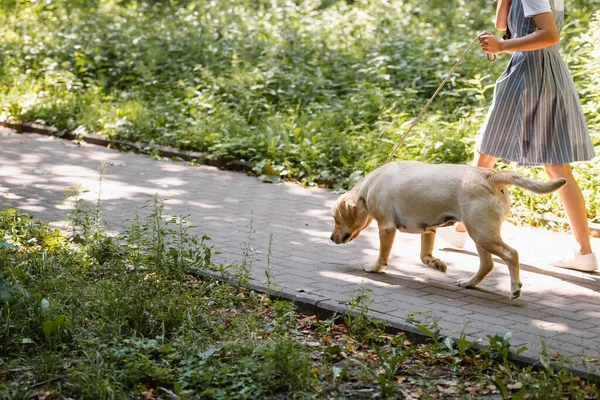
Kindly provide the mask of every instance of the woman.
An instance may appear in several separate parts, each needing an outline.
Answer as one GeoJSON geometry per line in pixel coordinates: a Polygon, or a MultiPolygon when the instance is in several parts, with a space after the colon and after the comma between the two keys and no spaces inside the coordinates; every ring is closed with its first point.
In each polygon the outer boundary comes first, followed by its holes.
{"type": "MultiPolygon", "coordinates": [[[[568,182],[558,193],[568,218],[574,236],[579,246],[570,257],[553,264],[555,266],[585,271],[597,270],[597,260],[591,248],[585,201],[570,167],[571,162],[588,160],[594,157],[594,151],[572,78],[559,53],[559,35],[564,19],[564,0],[499,0],[496,15],[496,29],[507,30],[513,35],[510,39],[500,40],[488,32],[483,33],[478,40],[483,51],[490,54],[506,52],[514,53],[505,71],[496,82],[493,102],[483,126],[475,157],[475,165],[492,169],[497,158],[516,162],[522,165],[543,165],[550,179],[565,178],[568,182]]],[[[455,228],[438,229],[442,237],[458,247],[462,247],[466,239],[465,225],[457,224],[455,228]]]]}

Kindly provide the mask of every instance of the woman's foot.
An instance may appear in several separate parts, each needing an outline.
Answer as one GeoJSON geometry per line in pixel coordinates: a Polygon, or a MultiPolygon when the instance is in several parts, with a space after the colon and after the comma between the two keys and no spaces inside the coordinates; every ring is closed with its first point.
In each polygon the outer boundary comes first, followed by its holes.
{"type": "Polygon", "coordinates": [[[572,255],[565,258],[565,259],[552,263],[553,266],[563,268],[576,270],[586,272],[592,272],[598,269],[598,265],[596,257],[594,253],[582,254],[578,251],[574,250],[572,255]]]}
{"type": "Polygon", "coordinates": [[[447,242],[455,247],[460,248],[464,247],[468,237],[467,231],[457,231],[455,226],[449,226],[445,227],[437,228],[436,233],[443,239],[447,242]]]}

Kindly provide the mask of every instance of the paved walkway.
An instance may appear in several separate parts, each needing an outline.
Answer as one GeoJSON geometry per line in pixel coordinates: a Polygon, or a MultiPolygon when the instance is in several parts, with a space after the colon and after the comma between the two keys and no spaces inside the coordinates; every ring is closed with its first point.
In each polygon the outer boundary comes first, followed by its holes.
{"type": "MultiPolygon", "coordinates": [[[[154,194],[167,198],[166,210],[173,215],[191,214],[189,221],[198,227],[198,233],[209,235],[216,249],[222,251],[218,261],[232,263],[241,261],[243,244],[248,241],[250,220],[254,229],[252,277],[257,284],[264,284],[269,235],[273,235],[272,245],[271,274],[278,290],[316,300],[322,305],[337,306],[362,285],[372,289],[371,314],[396,324],[406,324],[407,314],[429,312],[440,317],[439,325],[455,337],[464,328],[470,338],[485,338],[486,334],[513,332],[512,346],[528,346],[524,355],[538,359],[543,348],[550,354],[557,352],[570,357],[575,369],[600,375],[600,365],[594,359],[600,357],[600,273],[588,274],[549,267],[548,262],[569,251],[573,243],[571,236],[505,224],[503,233],[505,240],[519,251],[522,264],[523,297],[515,301],[508,300],[509,282],[507,269],[501,262],[476,290],[457,287],[453,283],[457,278],[469,276],[477,269],[478,259],[472,242],[462,251],[448,249],[442,240],[438,239],[436,254],[448,263],[448,272],[444,274],[425,267],[419,260],[419,235],[398,234],[386,274],[363,274],[361,266],[375,259],[378,247],[375,224],[350,245],[335,245],[329,239],[333,222],[330,209],[337,195],[323,189],[309,189],[293,184],[266,184],[244,174],[168,161],[156,161],[145,155],[126,153],[86,144],[79,146],[64,140],[32,134],[15,134],[0,127],[0,204],[16,206],[44,220],[60,223],[65,219],[64,190],[79,184],[90,191],[89,200],[97,198],[99,162],[105,161],[108,166],[102,194],[103,214],[112,230],[121,230],[128,218],[154,194]]],[[[593,239],[595,249],[600,255],[600,239],[593,239]]]]}

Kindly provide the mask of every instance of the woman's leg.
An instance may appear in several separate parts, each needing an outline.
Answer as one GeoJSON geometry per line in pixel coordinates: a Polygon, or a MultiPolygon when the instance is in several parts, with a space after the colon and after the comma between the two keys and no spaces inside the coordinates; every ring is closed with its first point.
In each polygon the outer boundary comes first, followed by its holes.
{"type": "Polygon", "coordinates": [[[497,158],[492,156],[487,155],[476,151],[473,163],[473,165],[486,168],[493,168],[496,162],[497,158]]]}
{"type": "MultiPolygon", "coordinates": [[[[473,164],[479,167],[489,168],[493,168],[496,162],[497,158],[492,156],[491,156],[475,151],[475,154],[473,164]]],[[[457,232],[466,232],[465,226],[461,223],[458,223],[454,225],[457,232]]]]}
{"type": "Polygon", "coordinates": [[[579,245],[579,253],[583,255],[588,254],[592,252],[590,241],[589,231],[585,201],[581,191],[573,175],[570,164],[552,164],[550,165],[544,165],[546,172],[551,179],[564,178],[567,180],[566,185],[561,188],[558,193],[568,218],[570,226],[575,238],[579,245]]]}

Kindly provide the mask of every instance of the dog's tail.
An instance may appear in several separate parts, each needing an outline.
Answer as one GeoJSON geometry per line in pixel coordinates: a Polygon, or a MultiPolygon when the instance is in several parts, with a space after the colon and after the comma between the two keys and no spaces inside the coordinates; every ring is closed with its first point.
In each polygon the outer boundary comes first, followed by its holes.
{"type": "Polygon", "coordinates": [[[494,185],[515,185],[533,192],[543,194],[554,192],[566,184],[566,179],[560,178],[547,182],[543,182],[537,181],[523,177],[517,173],[512,171],[495,171],[488,180],[494,185]]]}

